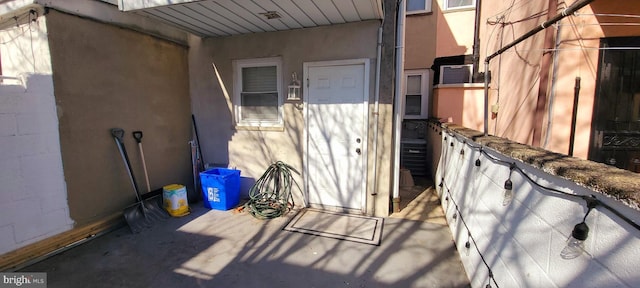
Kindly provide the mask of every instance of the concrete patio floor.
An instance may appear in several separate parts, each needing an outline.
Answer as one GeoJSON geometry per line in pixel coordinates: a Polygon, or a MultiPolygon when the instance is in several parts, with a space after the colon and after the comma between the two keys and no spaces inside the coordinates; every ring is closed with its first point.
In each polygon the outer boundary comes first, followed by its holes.
{"type": "Polygon", "coordinates": [[[376,246],[297,233],[281,230],[295,213],[290,213],[285,217],[266,221],[258,220],[244,212],[207,210],[200,204],[193,205],[191,214],[181,218],[173,218],[160,222],[138,234],[132,234],[128,227],[124,227],[79,246],[23,269],[30,272],[47,272],[49,287],[197,287],[469,287],[469,281],[464,271],[447,226],[443,225],[444,218],[432,189],[421,187],[402,191],[405,199],[416,197],[412,202],[404,201],[401,212],[384,219],[381,246],[376,246]]]}

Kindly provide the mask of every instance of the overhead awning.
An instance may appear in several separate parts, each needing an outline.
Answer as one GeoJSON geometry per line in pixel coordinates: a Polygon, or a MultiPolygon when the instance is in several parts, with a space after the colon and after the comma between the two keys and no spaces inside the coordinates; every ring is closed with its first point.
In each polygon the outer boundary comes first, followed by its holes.
{"type": "Polygon", "coordinates": [[[117,2],[120,11],[128,11],[160,20],[202,37],[215,37],[295,29],[362,21],[376,19],[382,19],[383,15],[381,0],[342,0],[338,1],[324,0],[262,0],[258,1],[246,0],[205,0],[201,1],[191,0],[114,0],[108,1],[102,0],[106,2],[117,2]]]}

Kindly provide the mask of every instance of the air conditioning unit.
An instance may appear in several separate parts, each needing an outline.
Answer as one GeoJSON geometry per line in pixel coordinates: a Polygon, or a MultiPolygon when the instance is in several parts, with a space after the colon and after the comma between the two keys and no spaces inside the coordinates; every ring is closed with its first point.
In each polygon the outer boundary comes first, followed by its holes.
{"type": "Polygon", "coordinates": [[[444,65],[440,67],[440,73],[439,84],[453,84],[470,83],[472,82],[473,66],[472,64],[467,64],[463,65],[444,65]]]}

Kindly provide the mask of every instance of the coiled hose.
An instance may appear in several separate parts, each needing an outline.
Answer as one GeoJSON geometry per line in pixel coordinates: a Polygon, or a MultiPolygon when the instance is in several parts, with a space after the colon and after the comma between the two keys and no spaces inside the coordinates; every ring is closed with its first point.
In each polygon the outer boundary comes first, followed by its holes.
{"type": "Polygon", "coordinates": [[[301,189],[293,177],[292,172],[301,175],[296,169],[281,161],[277,161],[269,166],[262,176],[258,179],[249,192],[250,199],[245,206],[249,213],[258,219],[270,219],[279,217],[285,214],[295,205],[291,189],[294,183],[299,190],[301,189]]]}

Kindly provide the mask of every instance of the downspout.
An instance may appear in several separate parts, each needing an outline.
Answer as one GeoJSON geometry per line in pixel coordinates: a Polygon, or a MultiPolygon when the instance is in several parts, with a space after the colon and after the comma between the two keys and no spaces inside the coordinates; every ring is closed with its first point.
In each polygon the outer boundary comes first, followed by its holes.
{"type": "Polygon", "coordinates": [[[372,197],[372,215],[375,215],[376,203],[376,198],[378,186],[378,177],[377,164],[379,156],[377,150],[378,146],[379,110],[380,82],[380,78],[382,47],[382,38],[383,34],[384,16],[378,31],[376,67],[375,83],[374,94],[374,109],[373,113],[374,117],[374,124],[373,147],[373,188],[370,194],[375,197],[372,197]]]}
{"type": "Polygon", "coordinates": [[[564,18],[572,14],[581,8],[596,0],[582,0],[574,3],[552,18],[526,33],[517,39],[508,44],[489,56],[485,60],[485,69],[484,105],[484,136],[488,135],[488,67],[491,60],[516,45],[564,18]]]}
{"type": "Polygon", "coordinates": [[[472,82],[476,82],[477,77],[479,69],[480,47],[480,42],[479,33],[481,18],[481,0],[476,0],[475,16],[474,37],[473,52],[472,56],[473,66],[472,82]]]}
{"type": "Polygon", "coordinates": [[[395,134],[394,141],[394,154],[393,177],[393,186],[392,191],[393,197],[392,201],[393,205],[393,211],[398,213],[400,201],[399,190],[400,152],[401,139],[402,119],[403,110],[402,101],[402,81],[404,66],[404,24],[406,8],[404,0],[399,0],[398,4],[396,24],[396,58],[395,93],[394,110],[394,130],[395,134]]]}
{"type": "Polygon", "coordinates": [[[488,126],[489,112],[488,105],[489,101],[488,97],[489,77],[489,70],[490,58],[487,57],[485,60],[484,67],[484,121],[484,136],[488,136],[488,126]]]}

